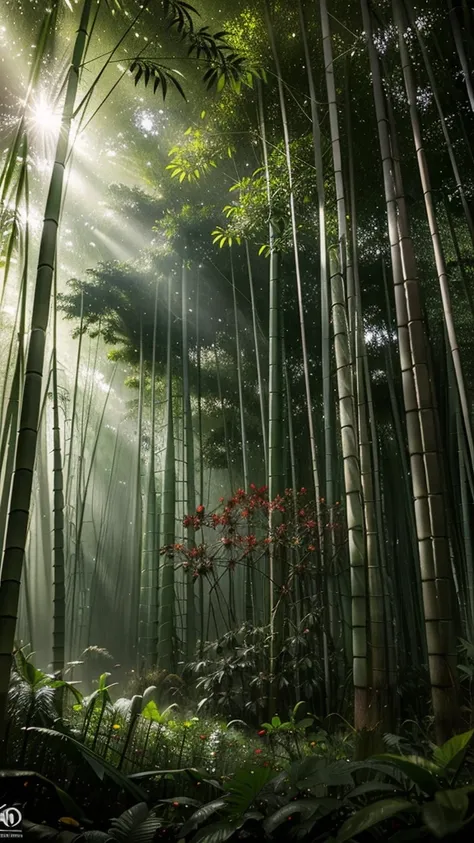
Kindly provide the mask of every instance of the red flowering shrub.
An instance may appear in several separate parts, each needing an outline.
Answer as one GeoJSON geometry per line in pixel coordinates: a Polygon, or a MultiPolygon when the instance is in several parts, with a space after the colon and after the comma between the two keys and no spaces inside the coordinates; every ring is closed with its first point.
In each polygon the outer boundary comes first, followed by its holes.
{"type": "Polygon", "coordinates": [[[258,487],[252,483],[248,492],[240,487],[230,499],[221,498],[218,506],[213,512],[207,512],[203,504],[198,505],[194,514],[187,515],[183,521],[184,527],[199,531],[201,541],[191,546],[176,544],[174,548],[178,563],[195,578],[217,574],[216,567],[233,571],[237,564],[256,565],[264,556],[276,551],[285,554],[289,574],[287,583],[282,587],[282,594],[289,594],[294,577],[317,572],[319,549],[327,530],[335,531],[340,527],[340,508],[339,503],[330,513],[323,499],[317,502],[308,498],[305,487],[295,492],[291,488],[269,501],[267,486],[258,487]],[[215,539],[208,540],[210,531],[215,534],[215,539]]]}

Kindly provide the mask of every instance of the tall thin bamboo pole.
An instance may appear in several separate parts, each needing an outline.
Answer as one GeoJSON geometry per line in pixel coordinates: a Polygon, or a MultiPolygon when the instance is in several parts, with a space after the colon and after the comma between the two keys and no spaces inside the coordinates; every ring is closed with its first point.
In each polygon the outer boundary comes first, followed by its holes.
{"type": "Polygon", "coordinates": [[[17,613],[27,531],[37,439],[46,340],[51,300],[51,293],[56,256],[59,219],[61,211],[66,160],[68,152],[70,132],[82,61],[87,39],[87,33],[93,0],[84,0],[80,23],[76,38],[69,72],[60,130],[46,206],[39,256],[31,323],[31,329],[22,400],[22,406],[11,501],[0,586],[0,739],[3,739],[7,696],[17,617],[17,613]]]}
{"type": "Polygon", "coordinates": [[[402,202],[404,197],[393,156],[393,140],[390,136],[379,61],[372,33],[371,17],[367,0],[361,0],[364,31],[369,54],[383,173],[392,264],[401,366],[417,530],[433,706],[437,738],[441,743],[452,735],[459,723],[459,708],[456,684],[456,660],[452,608],[453,586],[447,537],[441,466],[439,457],[435,417],[426,354],[426,340],[412,245],[402,202]]]}

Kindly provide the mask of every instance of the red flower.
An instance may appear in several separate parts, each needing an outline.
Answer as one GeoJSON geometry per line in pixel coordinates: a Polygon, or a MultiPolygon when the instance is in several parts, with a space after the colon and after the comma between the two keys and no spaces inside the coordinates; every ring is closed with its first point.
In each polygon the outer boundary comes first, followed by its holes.
{"type": "Polygon", "coordinates": [[[187,515],[183,520],[183,526],[187,527],[192,526],[196,529],[198,529],[201,525],[201,519],[199,516],[187,515]]]}
{"type": "Polygon", "coordinates": [[[313,545],[309,545],[308,548],[309,551],[315,551],[315,546],[313,545]]]}
{"type": "Polygon", "coordinates": [[[201,515],[202,514],[204,513],[205,509],[204,505],[201,504],[196,507],[196,512],[201,515]]]}
{"type": "Polygon", "coordinates": [[[266,734],[266,730],[264,729],[260,730],[259,730],[257,734],[259,735],[257,736],[264,736],[266,734]]]}
{"type": "Polygon", "coordinates": [[[257,755],[261,754],[263,750],[258,748],[254,750],[254,753],[257,755]]]}

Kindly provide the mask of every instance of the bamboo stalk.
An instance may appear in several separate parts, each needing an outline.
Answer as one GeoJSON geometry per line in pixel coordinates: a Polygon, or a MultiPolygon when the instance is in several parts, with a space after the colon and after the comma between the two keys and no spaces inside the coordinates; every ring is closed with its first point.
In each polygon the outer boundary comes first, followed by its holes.
{"type": "Polygon", "coordinates": [[[437,738],[441,743],[453,734],[460,719],[455,678],[456,662],[452,616],[452,575],[450,564],[435,418],[426,357],[425,336],[412,244],[407,227],[403,190],[392,154],[394,138],[390,135],[379,62],[373,38],[368,0],[361,0],[364,30],[369,54],[383,173],[398,329],[400,361],[401,366],[416,520],[432,693],[437,738]]]}
{"type": "Polygon", "coordinates": [[[172,322],[171,303],[171,296],[172,278],[168,282],[168,315],[167,360],[166,439],[164,477],[162,499],[163,560],[161,567],[161,576],[159,606],[159,638],[157,658],[158,666],[172,673],[176,662],[175,639],[175,588],[174,565],[175,523],[176,497],[176,471],[173,414],[173,387],[172,364],[171,327],[172,322]]]}
{"type": "Polygon", "coordinates": [[[62,202],[65,168],[74,104],[78,88],[81,64],[87,38],[87,31],[93,0],[84,0],[80,23],[75,42],[67,86],[60,131],[47,200],[39,257],[31,322],[31,330],[22,400],[22,406],[11,501],[0,586],[0,740],[4,735],[6,704],[16,624],[20,586],[24,557],[36,446],[47,331],[58,234],[58,225],[62,202]]]}

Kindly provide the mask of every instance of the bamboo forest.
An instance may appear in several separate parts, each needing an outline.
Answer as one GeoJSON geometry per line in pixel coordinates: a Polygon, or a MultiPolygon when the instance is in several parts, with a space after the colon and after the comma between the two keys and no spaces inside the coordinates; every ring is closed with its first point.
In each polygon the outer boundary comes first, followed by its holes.
{"type": "Polygon", "coordinates": [[[468,0],[0,0],[0,837],[66,843],[182,843],[472,841],[474,832],[474,5],[468,0]]]}

